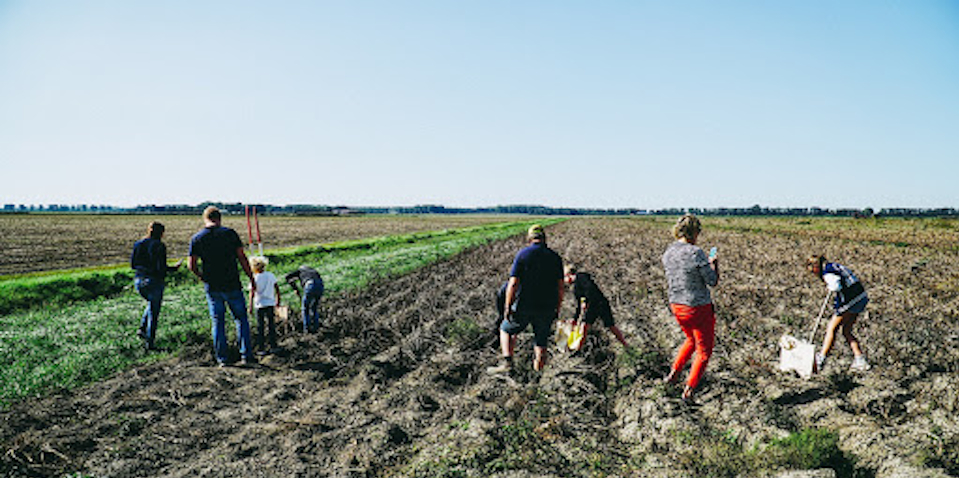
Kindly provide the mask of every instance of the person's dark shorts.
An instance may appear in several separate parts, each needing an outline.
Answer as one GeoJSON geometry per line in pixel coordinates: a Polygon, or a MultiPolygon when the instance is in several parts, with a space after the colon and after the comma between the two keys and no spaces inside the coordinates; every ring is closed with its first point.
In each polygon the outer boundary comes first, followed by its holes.
{"type": "Polygon", "coordinates": [[[500,326],[500,330],[510,335],[516,335],[526,329],[528,325],[532,324],[534,336],[534,345],[547,348],[551,331],[551,326],[554,319],[555,313],[551,311],[540,313],[518,312],[513,314],[512,320],[504,319],[500,326]]]}
{"type": "MultiPolygon", "coordinates": [[[[849,313],[861,314],[865,309],[869,301],[869,297],[865,297],[844,312],[849,313]]],[[[836,312],[837,315],[842,315],[837,310],[836,312]]]]}
{"type": "Polygon", "coordinates": [[[611,327],[615,325],[614,320],[610,306],[608,302],[604,301],[596,304],[591,304],[586,313],[583,321],[590,326],[595,322],[598,317],[602,318],[604,326],[607,328],[611,327]]]}

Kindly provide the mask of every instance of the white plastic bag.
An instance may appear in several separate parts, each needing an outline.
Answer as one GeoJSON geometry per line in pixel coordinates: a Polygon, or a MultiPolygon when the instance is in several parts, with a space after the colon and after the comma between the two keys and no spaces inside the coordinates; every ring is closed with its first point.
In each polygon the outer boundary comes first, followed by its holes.
{"type": "Polygon", "coordinates": [[[789,335],[783,335],[780,339],[779,343],[780,349],[780,371],[787,371],[795,370],[801,377],[807,379],[813,375],[815,363],[815,348],[814,344],[810,343],[789,335]]]}

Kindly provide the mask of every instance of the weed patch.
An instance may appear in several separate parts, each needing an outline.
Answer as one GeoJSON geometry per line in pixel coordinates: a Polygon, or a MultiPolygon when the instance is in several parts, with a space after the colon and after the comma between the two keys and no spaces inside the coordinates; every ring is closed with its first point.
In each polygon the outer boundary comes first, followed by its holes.
{"type": "Polygon", "coordinates": [[[446,326],[445,337],[453,344],[459,347],[468,347],[481,341],[485,336],[487,332],[472,318],[468,317],[464,317],[453,321],[446,326]]]}
{"type": "Polygon", "coordinates": [[[805,429],[781,439],[776,439],[753,448],[744,448],[737,435],[729,431],[709,430],[704,433],[683,432],[678,438],[687,451],[679,453],[677,463],[695,477],[727,477],[763,475],[784,470],[799,470],[829,468],[834,470],[839,478],[867,478],[873,476],[872,470],[856,468],[854,460],[838,448],[839,438],[835,432],[823,429],[805,429]]]}

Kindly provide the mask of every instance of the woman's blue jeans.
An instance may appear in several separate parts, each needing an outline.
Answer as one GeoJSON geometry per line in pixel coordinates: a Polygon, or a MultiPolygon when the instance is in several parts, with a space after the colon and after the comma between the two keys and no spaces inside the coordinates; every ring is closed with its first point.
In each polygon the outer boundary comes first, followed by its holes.
{"type": "Polygon", "coordinates": [[[319,329],[319,307],[321,298],[324,291],[324,283],[320,280],[314,280],[305,285],[301,304],[303,327],[304,332],[315,331],[319,329]]]}
{"type": "Polygon", "coordinates": [[[154,346],[157,328],[158,318],[160,313],[165,285],[163,281],[154,278],[137,276],[134,280],[135,287],[138,292],[148,303],[142,316],[140,326],[140,332],[146,342],[147,347],[151,348],[154,346]]]}
{"type": "Polygon", "coordinates": [[[250,332],[245,298],[243,292],[239,289],[232,291],[211,291],[207,288],[206,293],[212,324],[212,334],[217,362],[226,363],[228,359],[228,346],[225,328],[225,314],[228,306],[234,318],[241,356],[249,360],[253,359],[253,349],[251,345],[250,332]]]}

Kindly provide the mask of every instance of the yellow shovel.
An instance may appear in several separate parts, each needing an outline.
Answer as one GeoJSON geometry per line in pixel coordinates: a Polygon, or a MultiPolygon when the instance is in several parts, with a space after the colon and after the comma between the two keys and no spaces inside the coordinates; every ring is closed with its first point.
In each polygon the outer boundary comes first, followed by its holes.
{"type": "Polygon", "coordinates": [[[582,348],[586,325],[585,322],[578,322],[577,324],[571,326],[567,342],[568,349],[572,351],[578,351],[582,348]]]}

